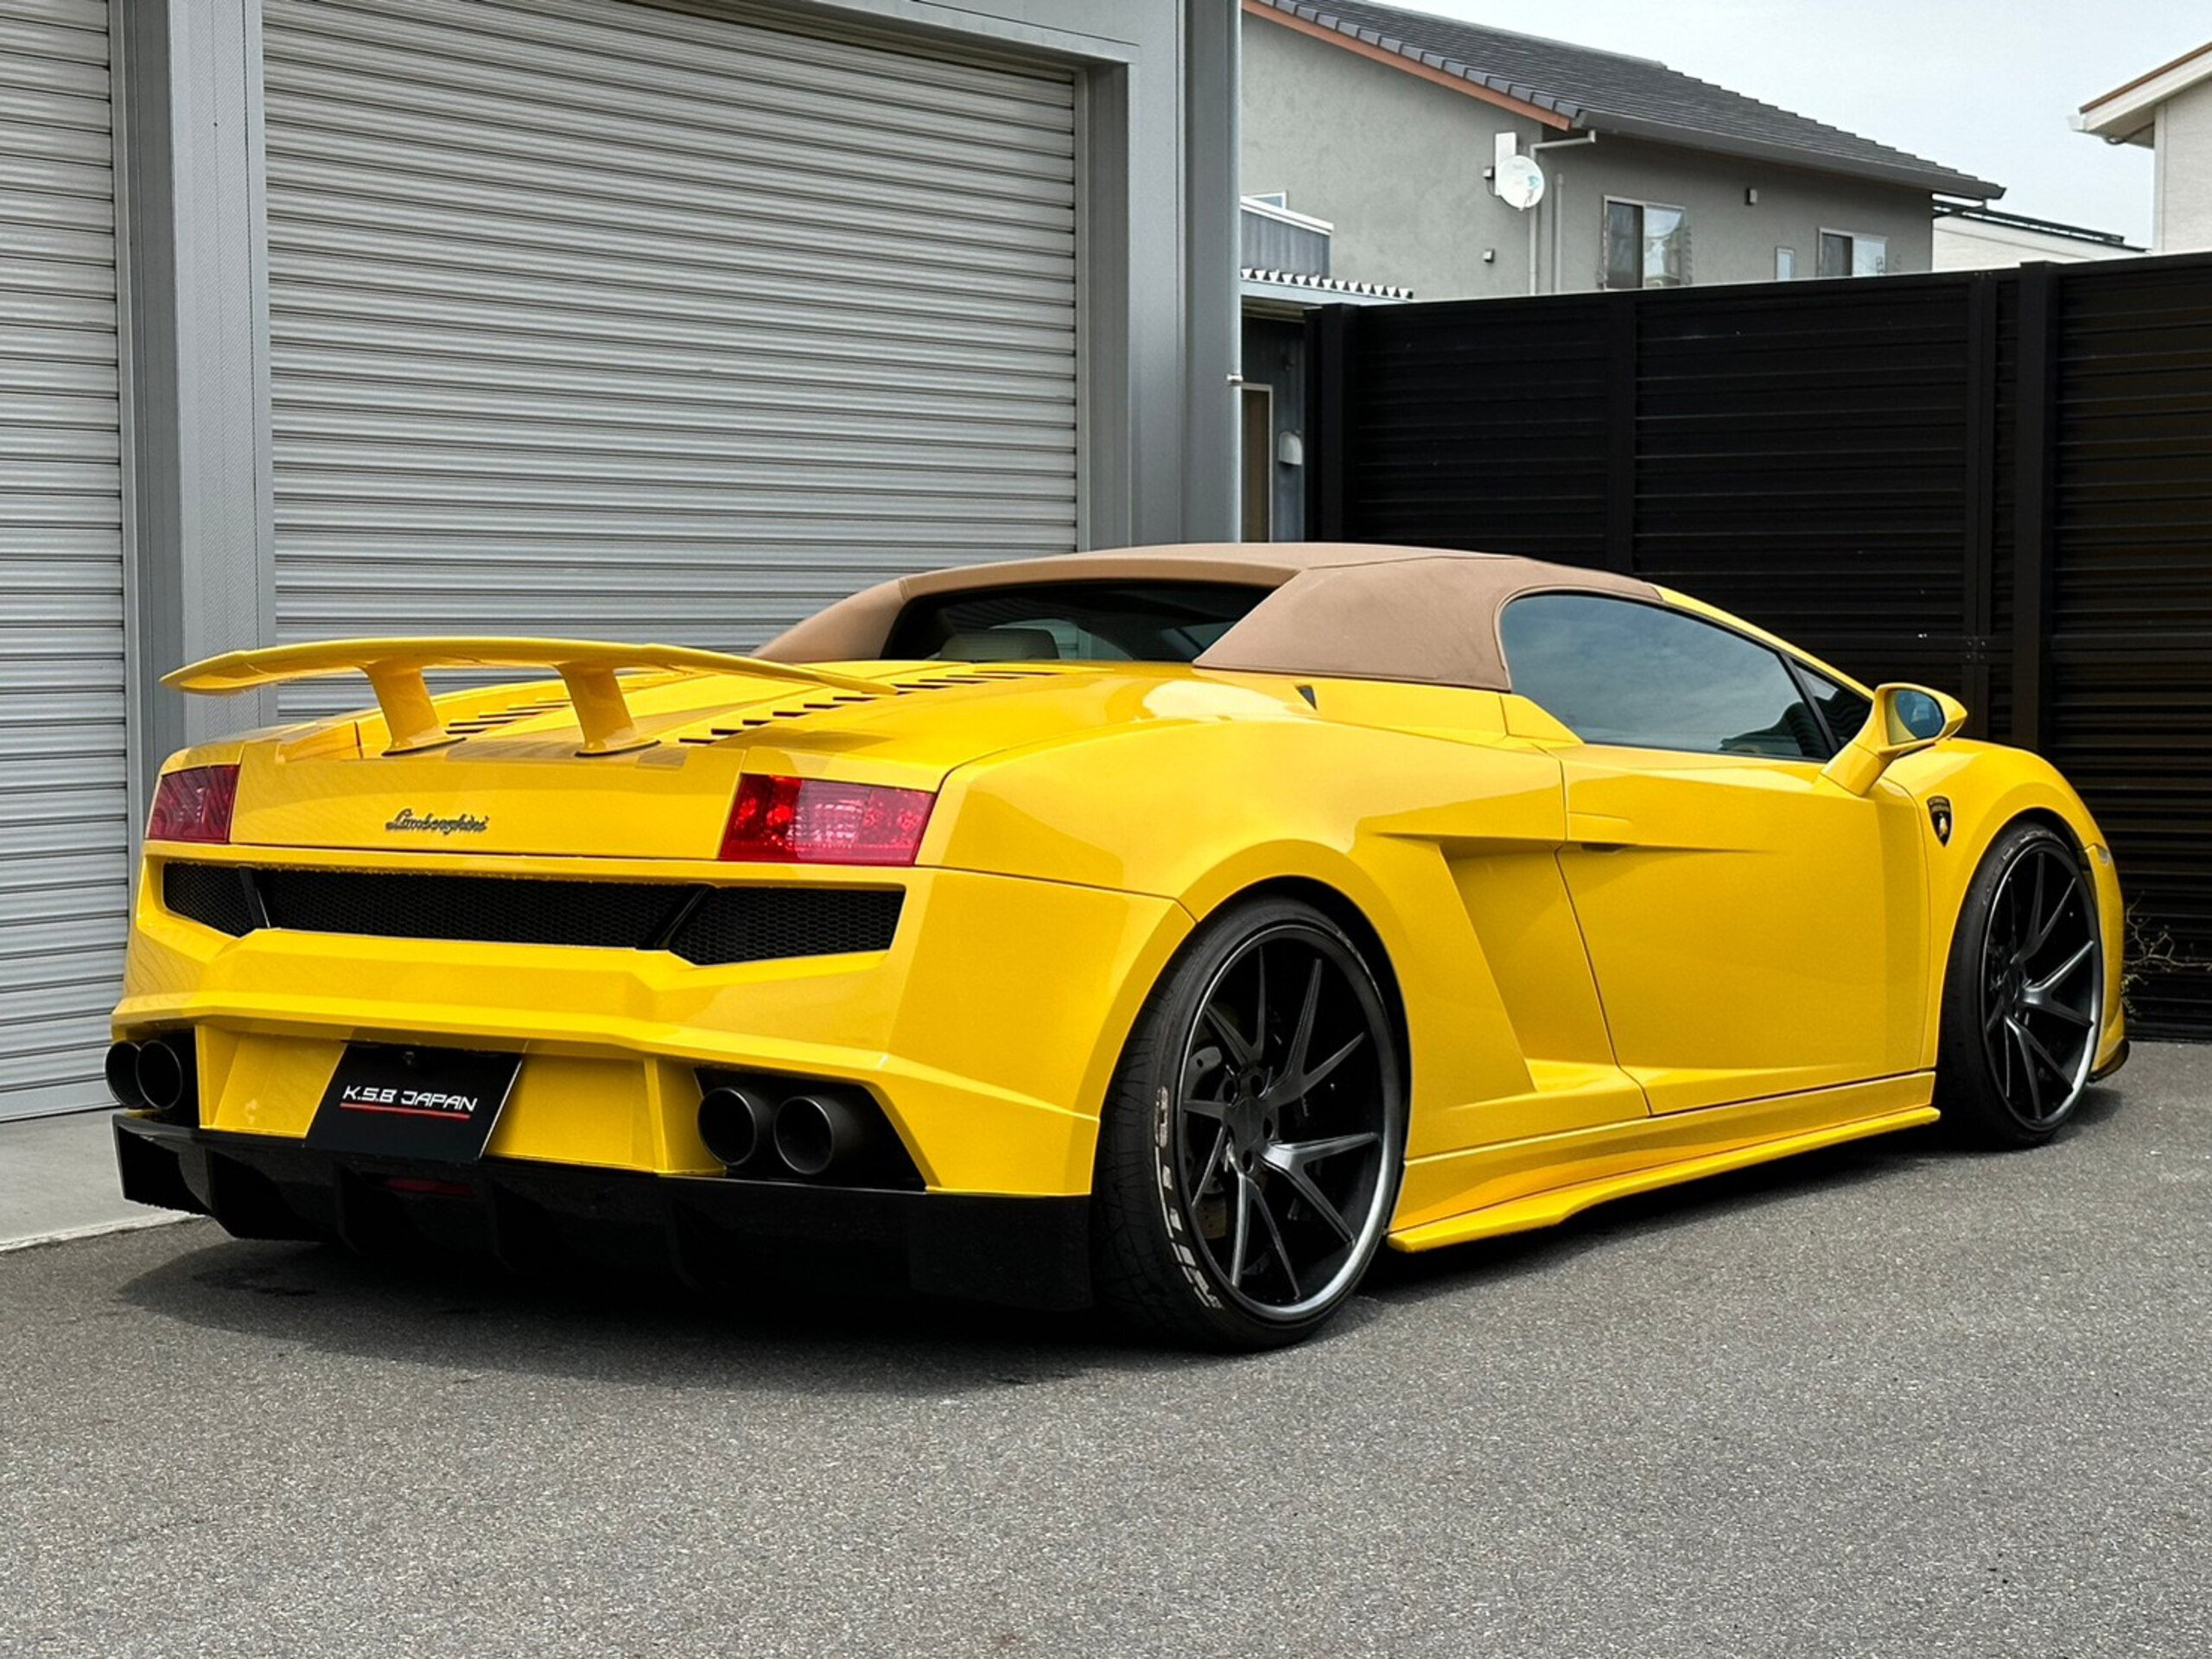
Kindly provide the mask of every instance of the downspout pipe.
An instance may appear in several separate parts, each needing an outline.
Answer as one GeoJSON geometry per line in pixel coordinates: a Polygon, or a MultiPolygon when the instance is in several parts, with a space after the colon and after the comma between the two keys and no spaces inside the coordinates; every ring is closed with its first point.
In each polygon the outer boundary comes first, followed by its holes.
{"type": "MultiPolygon", "coordinates": [[[[1561,254],[1560,203],[1559,199],[1566,175],[1563,169],[1548,185],[1544,207],[1552,231],[1550,293],[1560,293],[1560,264],[1561,254]]],[[[1600,137],[1594,130],[1574,138],[1534,143],[1529,147],[1530,153],[1569,147],[1594,146],[1600,137]]],[[[1537,254],[1537,225],[1531,216],[1529,294],[1534,295],[1538,291],[1537,254]]]]}

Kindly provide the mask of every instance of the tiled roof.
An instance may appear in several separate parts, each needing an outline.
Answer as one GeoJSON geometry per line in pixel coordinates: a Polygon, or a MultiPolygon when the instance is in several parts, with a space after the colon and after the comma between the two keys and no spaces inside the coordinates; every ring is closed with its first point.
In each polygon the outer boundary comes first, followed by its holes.
{"type": "Polygon", "coordinates": [[[1247,0],[1247,9],[1272,13],[1405,60],[1408,63],[1561,118],[1571,127],[1775,162],[1984,200],[2003,194],[2003,187],[1681,73],[1656,60],[1557,41],[1363,0],[1247,0]]]}

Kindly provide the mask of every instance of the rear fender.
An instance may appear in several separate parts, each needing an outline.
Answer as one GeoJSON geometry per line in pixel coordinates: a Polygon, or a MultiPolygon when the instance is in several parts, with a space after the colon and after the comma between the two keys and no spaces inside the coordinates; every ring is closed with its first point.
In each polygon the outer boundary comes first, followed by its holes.
{"type": "MultiPolygon", "coordinates": [[[[1381,942],[1399,986],[1413,1054],[1412,1155],[1455,1148],[1490,1132],[1470,1103],[1528,1098],[1535,1087],[1454,872],[1454,861],[1491,853],[1551,853],[1564,830],[1558,763],[1533,751],[1296,719],[1201,722],[1130,728],[977,763],[949,779],[942,806],[954,823],[942,857],[953,866],[1170,897],[1198,923],[1254,887],[1288,879],[1319,883],[1357,906],[1381,942]]],[[[1088,1069],[1101,1099],[1128,1033],[1119,1011],[1088,1069]]]]}

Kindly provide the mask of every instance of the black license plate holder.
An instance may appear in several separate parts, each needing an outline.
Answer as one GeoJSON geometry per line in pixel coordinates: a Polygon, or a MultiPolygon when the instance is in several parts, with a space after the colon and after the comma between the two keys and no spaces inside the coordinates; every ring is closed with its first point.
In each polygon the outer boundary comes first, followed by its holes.
{"type": "Polygon", "coordinates": [[[521,1055],[405,1045],[349,1043],[321,1098],[304,1142],[309,1150],[464,1164],[480,1159],[518,1072],[521,1055]]]}

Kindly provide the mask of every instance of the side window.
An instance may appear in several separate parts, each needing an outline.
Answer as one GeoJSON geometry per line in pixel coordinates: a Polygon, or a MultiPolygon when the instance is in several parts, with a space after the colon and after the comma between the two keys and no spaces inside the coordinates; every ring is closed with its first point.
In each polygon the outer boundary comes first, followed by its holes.
{"type": "Polygon", "coordinates": [[[1812,691],[1813,697],[1825,720],[1836,749],[1849,742],[1864,726],[1873,707],[1866,697],[1801,663],[1797,664],[1799,673],[1812,691]]]}
{"type": "Polygon", "coordinates": [[[1501,619],[1501,638],[1514,691],[1538,703],[1587,742],[1682,751],[1821,760],[1830,752],[1819,721],[1780,656],[1762,645],[1689,614],[1650,604],[1585,594],[1534,594],[1510,602],[1501,619]]]}

